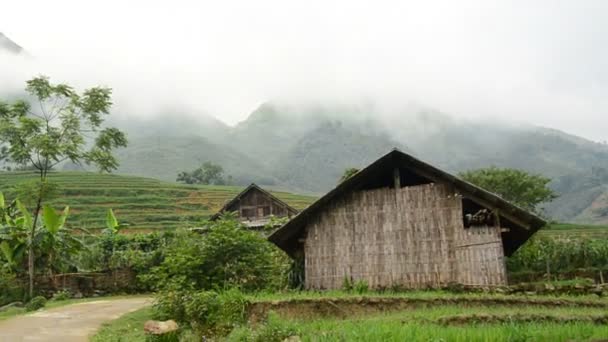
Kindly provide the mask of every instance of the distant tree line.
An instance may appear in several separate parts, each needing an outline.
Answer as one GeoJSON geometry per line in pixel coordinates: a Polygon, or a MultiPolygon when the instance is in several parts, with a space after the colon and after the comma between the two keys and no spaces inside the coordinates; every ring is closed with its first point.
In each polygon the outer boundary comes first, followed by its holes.
{"type": "Polygon", "coordinates": [[[223,185],[230,184],[232,180],[231,176],[226,176],[223,167],[212,162],[204,162],[200,167],[192,171],[183,171],[178,174],[176,181],[188,184],[219,185],[223,185]]]}

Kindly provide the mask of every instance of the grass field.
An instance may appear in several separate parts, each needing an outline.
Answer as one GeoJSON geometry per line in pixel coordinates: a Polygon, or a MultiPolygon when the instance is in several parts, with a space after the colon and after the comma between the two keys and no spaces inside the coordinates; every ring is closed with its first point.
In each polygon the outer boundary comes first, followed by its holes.
{"type": "Polygon", "coordinates": [[[596,238],[608,238],[608,225],[593,225],[581,224],[559,223],[553,223],[546,228],[541,230],[538,234],[542,236],[559,237],[565,238],[563,237],[596,238]]]}
{"type": "MultiPolygon", "coordinates": [[[[93,229],[103,228],[107,209],[112,208],[120,221],[129,224],[128,230],[142,232],[192,226],[207,218],[222,207],[224,203],[240,192],[244,188],[233,186],[195,186],[164,182],[150,178],[82,172],[57,172],[50,175],[51,181],[59,186],[59,196],[51,203],[59,209],[67,204],[71,207],[69,222],[72,226],[93,229]]],[[[14,191],[15,186],[35,179],[35,174],[27,172],[0,172],[0,190],[4,192],[7,198],[11,199],[15,196],[14,191]]],[[[278,197],[299,210],[305,207],[315,198],[282,192],[273,192],[278,197]]]]}
{"type": "MultiPolygon", "coordinates": [[[[297,336],[303,341],[576,341],[598,340],[608,338],[608,300],[590,297],[568,297],[508,295],[475,293],[456,294],[440,291],[418,291],[359,295],[336,291],[323,293],[312,292],[261,294],[249,296],[250,305],[266,307],[265,316],[261,321],[251,315],[260,312],[251,306],[247,311],[249,315],[248,324],[237,326],[228,336],[215,339],[221,341],[281,341],[290,336],[297,336]],[[429,299],[425,304],[410,306],[390,306],[403,300],[429,299]],[[446,304],[445,299],[451,300],[459,299],[446,304]],[[513,301],[521,301],[516,306],[513,301]],[[376,310],[368,310],[375,305],[376,310]],[[505,299],[508,303],[496,299],[505,299]]],[[[124,316],[105,325],[92,341],[146,341],[142,328],[145,321],[153,318],[153,309],[147,308],[124,316]]],[[[196,341],[191,331],[186,331],[183,341],[196,341]]]]}

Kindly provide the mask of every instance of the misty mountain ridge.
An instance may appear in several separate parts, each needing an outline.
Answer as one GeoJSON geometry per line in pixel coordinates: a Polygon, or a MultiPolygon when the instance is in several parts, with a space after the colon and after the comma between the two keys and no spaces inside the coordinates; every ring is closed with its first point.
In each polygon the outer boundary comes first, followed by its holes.
{"type": "Polygon", "coordinates": [[[237,185],[244,185],[255,182],[272,188],[319,195],[334,187],[344,169],[350,167],[362,167],[396,147],[451,172],[456,172],[490,166],[518,168],[545,175],[553,179],[552,186],[561,197],[545,207],[549,216],[565,221],[608,223],[608,198],[608,177],[601,176],[608,168],[608,146],[550,128],[467,119],[458,119],[434,110],[418,107],[388,115],[373,106],[291,106],[265,102],[245,120],[231,127],[213,118],[199,117],[195,120],[173,115],[140,122],[127,120],[117,124],[128,132],[130,139],[129,147],[118,152],[121,165],[117,173],[141,175],[174,181],[178,172],[197,168],[204,160],[221,164],[237,185]]]}
{"type": "Polygon", "coordinates": [[[6,52],[12,54],[16,54],[14,55],[25,53],[24,49],[1,32],[0,33],[0,51],[2,52],[6,52]]]}

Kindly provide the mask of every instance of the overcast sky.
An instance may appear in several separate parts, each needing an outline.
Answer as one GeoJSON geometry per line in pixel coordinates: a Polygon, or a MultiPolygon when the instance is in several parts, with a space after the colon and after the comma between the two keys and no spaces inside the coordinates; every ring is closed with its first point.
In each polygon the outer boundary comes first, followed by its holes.
{"type": "Polygon", "coordinates": [[[103,84],[114,87],[116,104],[130,113],[146,115],[161,107],[179,104],[199,113],[208,113],[230,124],[242,120],[260,104],[268,100],[356,102],[365,99],[396,106],[412,102],[435,108],[455,116],[510,119],[556,128],[597,140],[608,140],[608,1],[511,1],[332,1],[178,1],[117,1],[20,0],[3,2],[0,13],[0,30],[34,56],[35,62],[22,63],[0,54],[0,85],[17,84],[38,73],[79,86],[103,84]]]}

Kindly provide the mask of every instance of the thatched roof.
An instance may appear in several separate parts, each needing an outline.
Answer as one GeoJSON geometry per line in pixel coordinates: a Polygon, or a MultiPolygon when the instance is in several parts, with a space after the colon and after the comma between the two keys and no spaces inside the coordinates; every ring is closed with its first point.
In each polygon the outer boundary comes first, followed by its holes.
{"type": "Polygon", "coordinates": [[[361,189],[378,180],[382,175],[391,174],[394,168],[409,171],[413,175],[438,183],[449,183],[463,196],[484,207],[494,210],[499,213],[502,226],[510,229],[502,234],[505,255],[510,255],[514,252],[537,231],[547,223],[543,219],[503,199],[497,195],[465,181],[401,151],[394,149],[337,186],[297,215],[272,234],[268,239],[278,246],[289,254],[293,256],[296,250],[301,247],[298,241],[309,219],[314,216],[327,205],[344,194],[361,189]]]}
{"type": "Polygon", "coordinates": [[[228,202],[216,213],[209,220],[215,220],[219,218],[222,214],[228,210],[234,205],[242,198],[252,191],[258,191],[262,193],[273,201],[283,206],[290,212],[294,214],[298,214],[298,211],[292,207],[269,192],[263,189],[254,183],[252,183],[228,202]]]}

